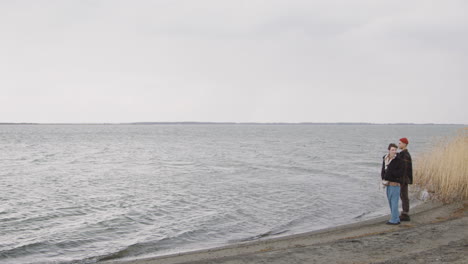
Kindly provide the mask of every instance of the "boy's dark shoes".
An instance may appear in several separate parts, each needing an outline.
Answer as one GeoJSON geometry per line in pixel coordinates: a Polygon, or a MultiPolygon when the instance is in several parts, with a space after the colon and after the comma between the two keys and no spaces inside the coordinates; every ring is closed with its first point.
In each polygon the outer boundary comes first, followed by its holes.
{"type": "Polygon", "coordinates": [[[403,214],[399,216],[401,222],[402,221],[410,221],[410,219],[409,215],[403,214]]]}

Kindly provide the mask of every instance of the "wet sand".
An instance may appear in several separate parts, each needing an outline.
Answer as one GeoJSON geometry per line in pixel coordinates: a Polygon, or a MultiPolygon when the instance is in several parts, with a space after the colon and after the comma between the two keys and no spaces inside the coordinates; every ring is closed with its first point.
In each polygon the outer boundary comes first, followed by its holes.
{"type": "Polygon", "coordinates": [[[413,209],[410,222],[404,222],[396,227],[385,224],[389,217],[387,216],[348,225],[295,235],[241,243],[228,246],[145,259],[128,261],[107,261],[101,263],[139,264],[212,263],[239,264],[244,263],[344,263],[468,263],[468,202],[447,205],[431,202],[427,202],[413,209]]]}

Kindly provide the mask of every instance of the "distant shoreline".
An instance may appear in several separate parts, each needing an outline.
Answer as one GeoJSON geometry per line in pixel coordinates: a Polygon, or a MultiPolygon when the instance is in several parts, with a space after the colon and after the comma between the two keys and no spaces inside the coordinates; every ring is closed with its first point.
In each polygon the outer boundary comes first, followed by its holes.
{"type": "Polygon", "coordinates": [[[300,122],[296,123],[280,122],[196,122],[189,121],[185,122],[139,122],[117,123],[42,123],[8,122],[0,123],[0,125],[267,125],[265,126],[272,125],[367,125],[371,126],[388,125],[418,125],[423,126],[442,125],[461,126],[465,126],[468,124],[454,124],[446,123],[448,124],[430,123],[377,123],[355,122],[333,122],[329,123],[323,122],[300,122]]]}

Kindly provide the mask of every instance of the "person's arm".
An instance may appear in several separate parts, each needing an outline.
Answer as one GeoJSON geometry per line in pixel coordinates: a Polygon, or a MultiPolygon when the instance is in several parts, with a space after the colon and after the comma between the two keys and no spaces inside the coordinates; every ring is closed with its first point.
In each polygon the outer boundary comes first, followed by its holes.
{"type": "Polygon", "coordinates": [[[385,161],[384,159],[382,163],[381,174],[381,179],[384,180],[385,170],[385,161]]]}
{"type": "Polygon", "coordinates": [[[405,161],[402,159],[398,157],[393,160],[396,162],[395,171],[394,170],[395,181],[401,184],[403,181],[405,166],[405,161]]]}
{"type": "Polygon", "coordinates": [[[409,153],[408,154],[408,158],[407,171],[408,169],[407,173],[409,180],[409,182],[407,183],[412,184],[413,182],[413,174],[412,163],[412,159],[409,153]]]}

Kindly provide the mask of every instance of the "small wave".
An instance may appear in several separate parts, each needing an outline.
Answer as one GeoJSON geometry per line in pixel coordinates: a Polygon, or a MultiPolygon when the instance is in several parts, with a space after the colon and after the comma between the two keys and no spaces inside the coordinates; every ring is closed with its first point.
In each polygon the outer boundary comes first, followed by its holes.
{"type": "Polygon", "coordinates": [[[311,218],[312,217],[306,215],[306,216],[301,217],[290,221],[284,224],[280,225],[273,229],[264,233],[263,233],[238,240],[233,240],[229,241],[229,243],[233,243],[242,242],[252,241],[260,239],[267,238],[275,236],[283,235],[291,232],[291,230],[300,225],[310,220],[311,218]]]}
{"type": "Polygon", "coordinates": [[[353,218],[354,219],[359,219],[371,213],[369,212],[365,212],[353,218]]]}
{"type": "Polygon", "coordinates": [[[160,244],[170,239],[165,238],[158,241],[153,241],[137,243],[132,244],[125,247],[118,251],[96,258],[100,261],[106,261],[125,258],[128,257],[133,257],[146,254],[153,253],[163,248],[160,244]]]}
{"type": "Polygon", "coordinates": [[[353,161],[353,164],[357,165],[361,165],[371,167],[376,167],[378,168],[381,164],[380,162],[362,161],[353,161]]]}
{"type": "Polygon", "coordinates": [[[229,241],[232,242],[245,242],[252,241],[265,238],[280,235],[289,232],[289,230],[282,230],[280,231],[268,231],[268,232],[253,236],[243,239],[242,239],[235,241],[229,241]]]}
{"type": "Polygon", "coordinates": [[[8,217],[4,218],[0,218],[0,223],[5,222],[10,222],[22,220],[24,218],[18,217],[8,217]]]}
{"type": "Polygon", "coordinates": [[[16,258],[14,257],[24,256],[25,253],[31,253],[38,252],[42,249],[47,248],[49,248],[49,244],[46,242],[33,242],[27,244],[21,245],[4,250],[0,251],[0,260],[4,258],[6,259],[9,258],[16,258]]]}
{"type": "Polygon", "coordinates": [[[158,252],[170,250],[176,248],[180,248],[187,243],[196,242],[198,234],[205,234],[207,230],[189,230],[172,237],[167,237],[157,240],[135,243],[125,247],[118,251],[98,258],[100,262],[101,261],[105,261],[125,258],[132,257],[142,256],[151,254],[153,255],[158,252]]]}
{"type": "Polygon", "coordinates": [[[95,239],[89,238],[87,239],[78,239],[66,241],[62,241],[55,243],[48,241],[39,241],[13,246],[8,249],[0,251],[0,260],[3,258],[8,258],[23,257],[30,254],[33,255],[40,252],[44,252],[45,250],[49,250],[52,248],[58,249],[75,248],[79,248],[80,246],[95,242],[95,239]]]}
{"type": "Polygon", "coordinates": [[[162,163],[164,166],[173,167],[179,167],[195,165],[195,163],[193,162],[176,161],[175,161],[162,161],[162,163]]]}
{"type": "Polygon", "coordinates": [[[319,175],[324,173],[324,170],[323,170],[319,168],[313,168],[305,166],[293,165],[288,164],[284,165],[277,165],[279,164],[274,165],[254,164],[248,164],[247,168],[250,170],[262,170],[277,171],[279,170],[293,173],[301,173],[309,175],[319,175]]]}

